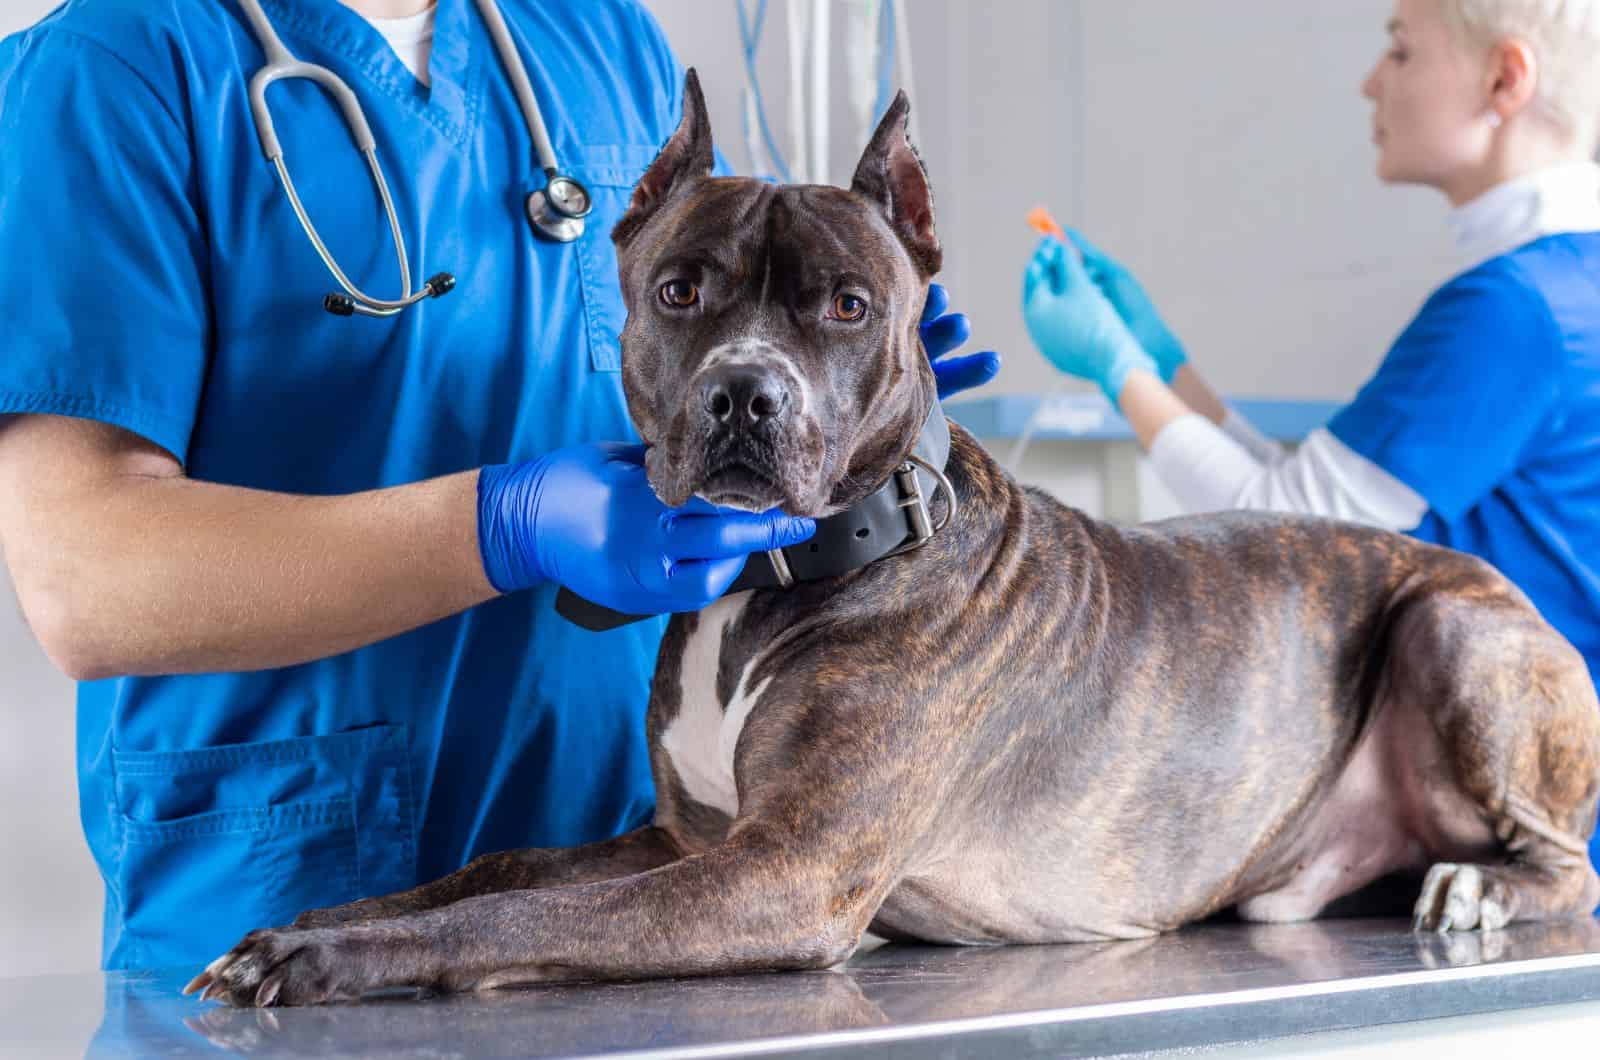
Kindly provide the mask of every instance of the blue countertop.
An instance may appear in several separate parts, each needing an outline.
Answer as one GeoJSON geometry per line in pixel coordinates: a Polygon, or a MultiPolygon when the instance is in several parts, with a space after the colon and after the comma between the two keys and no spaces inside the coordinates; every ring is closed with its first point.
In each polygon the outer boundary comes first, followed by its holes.
{"type": "MultiPolygon", "coordinates": [[[[1045,395],[1006,395],[950,401],[945,408],[950,417],[980,439],[1012,439],[1021,435],[1035,415],[1034,440],[1131,441],[1135,437],[1126,420],[1097,392],[1064,392],[1045,395]]],[[[1231,398],[1228,403],[1267,436],[1279,441],[1298,442],[1314,429],[1325,424],[1340,407],[1341,403],[1325,401],[1231,398]]]]}

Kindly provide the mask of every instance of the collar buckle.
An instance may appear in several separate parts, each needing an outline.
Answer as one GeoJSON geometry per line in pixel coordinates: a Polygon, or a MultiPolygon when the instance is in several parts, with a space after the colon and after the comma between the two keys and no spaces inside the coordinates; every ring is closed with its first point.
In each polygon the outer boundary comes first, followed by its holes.
{"type": "Polygon", "coordinates": [[[912,452],[892,475],[901,496],[896,505],[906,512],[911,526],[911,538],[886,554],[884,558],[899,555],[920,548],[946,527],[955,516],[958,503],[952,486],[944,471],[912,452]],[[935,480],[935,495],[942,490],[947,502],[947,513],[937,525],[933,525],[929,503],[930,499],[924,494],[921,482],[916,472],[919,467],[928,472],[935,480]]]}

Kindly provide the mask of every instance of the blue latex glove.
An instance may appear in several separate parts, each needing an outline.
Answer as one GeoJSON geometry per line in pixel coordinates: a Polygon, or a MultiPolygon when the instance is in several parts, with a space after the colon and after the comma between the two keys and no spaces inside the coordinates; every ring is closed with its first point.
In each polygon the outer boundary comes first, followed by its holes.
{"type": "Polygon", "coordinates": [[[1055,237],[1046,236],[1034,254],[1024,275],[1023,312],[1028,331],[1041,352],[1061,371],[1098,384],[1115,408],[1128,372],[1141,368],[1155,374],[1158,368],[1118,314],[1114,306],[1088,275],[1084,263],[1055,237]]]}
{"type": "Polygon", "coordinates": [[[699,610],[720,596],[740,574],[750,552],[789,546],[808,539],[816,529],[812,519],[791,517],[776,510],[758,514],[718,508],[695,497],[681,509],[668,509],[656,496],[645,477],[643,445],[573,445],[526,463],[485,467],[479,472],[478,499],[480,552],[489,582],[502,593],[553,581],[595,603],[623,613],[644,615],[699,610]]]}
{"type": "Polygon", "coordinates": [[[930,287],[920,326],[921,338],[935,375],[938,397],[942,400],[956,393],[987,383],[998,372],[1000,360],[996,353],[989,351],[955,357],[945,356],[966,342],[971,332],[970,322],[964,313],[946,313],[949,303],[948,293],[942,285],[933,282],[930,287]]]}
{"type": "Polygon", "coordinates": [[[1082,253],[1084,265],[1090,277],[1104,293],[1140,344],[1156,363],[1163,381],[1170,383],[1177,371],[1188,359],[1185,349],[1161,318],[1142,286],[1125,267],[1092,243],[1077,230],[1069,229],[1067,234],[1082,253]]]}

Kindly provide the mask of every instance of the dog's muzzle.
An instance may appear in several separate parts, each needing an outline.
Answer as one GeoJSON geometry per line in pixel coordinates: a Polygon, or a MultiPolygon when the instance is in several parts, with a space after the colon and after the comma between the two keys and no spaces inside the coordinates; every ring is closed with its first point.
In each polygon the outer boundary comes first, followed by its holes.
{"type": "Polygon", "coordinates": [[[714,504],[762,510],[793,500],[798,495],[796,473],[811,462],[799,459],[797,438],[802,434],[806,401],[803,386],[787,359],[764,345],[745,344],[712,352],[690,386],[691,417],[700,448],[694,492],[714,504]]]}

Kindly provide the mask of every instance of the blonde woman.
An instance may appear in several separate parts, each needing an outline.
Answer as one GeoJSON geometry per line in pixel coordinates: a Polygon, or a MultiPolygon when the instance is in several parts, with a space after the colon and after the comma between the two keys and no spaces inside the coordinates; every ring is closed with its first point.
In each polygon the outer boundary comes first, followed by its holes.
{"type": "MultiPolygon", "coordinates": [[[[1317,514],[1378,525],[1482,556],[1511,577],[1600,673],[1600,169],[1593,161],[1600,142],[1600,3],[1587,0],[1397,0],[1389,26],[1390,46],[1361,86],[1371,102],[1380,179],[1436,188],[1450,200],[1459,271],[1430,296],[1357,396],[1292,454],[1269,442],[1215,398],[1130,273],[1075,232],[1082,259],[1053,239],[1041,245],[1026,270],[1023,311],[1033,340],[1058,369],[1099,384],[1130,421],[1164,483],[1190,511],[1249,507],[1317,514]]],[[[1600,840],[1590,854],[1600,864],[1600,840]]]]}

